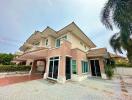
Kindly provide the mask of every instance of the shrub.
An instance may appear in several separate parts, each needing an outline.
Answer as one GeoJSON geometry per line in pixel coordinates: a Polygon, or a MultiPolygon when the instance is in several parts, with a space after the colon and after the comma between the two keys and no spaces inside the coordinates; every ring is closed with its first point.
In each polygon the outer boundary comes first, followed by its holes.
{"type": "Polygon", "coordinates": [[[112,79],[112,78],[114,74],[115,62],[113,59],[107,59],[107,62],[105,66],[105,72],[108,78],[111,79],[112,79]]]}
{"type": "Polygon", "coordinates": [[[0,65],[0,72],[8,72],[21,71],[29,71],[31,68],[31,66],[17,65],[0,65]]]}
{"type": "Polygon", "coordinates": [[[114,74],[114,67],[110,65],[106,65],[105,68],[105,72],[108,78],[111,79],[112,79],[112,78],[114,74]]]}
{"type": "Polygon", "coordinates": [[[126,63],[120,63],[116,64],[116,67],[132,67],[132,64],[126,63]]]}

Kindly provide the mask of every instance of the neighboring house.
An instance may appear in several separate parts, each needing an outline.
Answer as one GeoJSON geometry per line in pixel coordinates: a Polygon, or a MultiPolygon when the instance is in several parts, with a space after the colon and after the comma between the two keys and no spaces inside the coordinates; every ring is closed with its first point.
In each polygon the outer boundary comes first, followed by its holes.
{"type": "Polygon", "coordinates": [[[75,81],[80,81],[88,77],[89,76],[94,76],[105,77],[104,71],[105,61],[109,56],[106,49],[105,48],[95,49],[91,49],[96,47],[96,46],[80,29],[73,21],[72,23],[58,31],[56,31],[48,27],[43,31],[42,32],[36,31],[32,34],[20,48],[20,50],[24,52],[21,56],[18,57],[14,60],[21,61],[26,60],[26,65],[32,65],[32,70],[31,68],[30,74],[32,74],[36,72],[37,71],[42,71],[44,76],[43,75],[44,79],[48,78],[51,79],[56,80],[59,82],[63,83],[67,80],[71,79],[75,81]]]}
{"type": "Polygon", "coordinates": [[[116,54],[110,53],[109,53],[111,58],[116,62],[114,63],[128,63],[128,61],[127,57],[124,57],[116,54]]]}

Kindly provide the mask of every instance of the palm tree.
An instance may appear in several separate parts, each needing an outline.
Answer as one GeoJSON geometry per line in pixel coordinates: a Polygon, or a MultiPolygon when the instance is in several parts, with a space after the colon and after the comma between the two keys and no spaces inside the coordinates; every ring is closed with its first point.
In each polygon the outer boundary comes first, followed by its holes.
{"type": "Polygon", "coordinates": [[[101,19],[101,21],[106,27],[107,28],[111,30],[113,30],[113,26],[116,26],[119,30],[119,32],[113,35],[110,40],[110,44],[116,53],[117,51],[122,54],[122,49],[126,50],[127,52],[127,56],[129,60],[130,63],[132,63],[132,37],[131,39],[132,35],[132,0],[108,0],[108,1],[105,5],[102,11],[101,16],[102,14],[101,19]]]}

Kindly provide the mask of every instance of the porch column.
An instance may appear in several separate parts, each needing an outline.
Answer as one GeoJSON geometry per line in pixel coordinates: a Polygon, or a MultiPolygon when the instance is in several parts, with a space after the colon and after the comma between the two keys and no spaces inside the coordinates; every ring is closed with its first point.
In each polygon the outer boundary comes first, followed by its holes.
{"type": "Polygon", "coordinates": [[[44,80],[45,79],[49,76],[48,75],[49,63],[47,62],[49,62],[47,57],[44,62],[45,62],[45,72],[43,76],[44,80]]]}
{"type": "Polygon", "coordinates": [[[34,74],[36,72],[37,66],[37,62],[38,61],[34,60],[29,74],[34,74]]]}
{"type": "Polygon", "coordinates": [[[103,79],[107,79],[105,72],[104,66],[105,68],[105,63],[103,58],[100,58],[99,61],[100,68],[101,76],[103,79]]]}
{"type": "Polygon", "coordinates": [[[61,55],[59,64],[58,69],[58,74],[59,72],[58,78],[58,82],[61,83],[65,83],[66,79],[65,72],[65,56],[62,56],[61,55]]]}

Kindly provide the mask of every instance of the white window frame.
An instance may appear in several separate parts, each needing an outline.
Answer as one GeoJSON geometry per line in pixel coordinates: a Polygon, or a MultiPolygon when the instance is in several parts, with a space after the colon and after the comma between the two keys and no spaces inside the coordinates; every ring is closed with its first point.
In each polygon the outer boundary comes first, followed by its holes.
{"type": "MultiPolygon", "coordinates": [[[[76,61],[76,74],[75,75],[77,75],[77,61],[78,60],[74,59],[71,60],[74,61],[73,60],[76,61]]],[[[73,69],[73,68],[72,64],[74,63],[72,61],[71,63],[72,68],[73,69]]],[[[72,75],[73,73],[74,75],[73,70],[72,71],[72,75]]]]}
{"type": "Polygon", "coordinates": [[[89,71],[89,62],[85,60],[81,60],[81,66],[82,74],[87,74],[89,71]],[[88,71],[87,72],[83,72],[82,68],[83,66],[82,67],[82,62],[87,62],[88,64],[87,63],[88,67],[88,71]]]}
{"type": "MultiPolygon", "coordinates": [[[[51,56],[48,58],[48,72],[47,72],[47,77],[48,79],[52,79],[52,80],[58,80],[59,77],[59,71],[60,69],[59,69],[59,66],[60,66],[60,58],[62,56],[56,55],[56,56],[51,56]],[[57,79],[53,78],[53,75],[52,75],[52,78],[48,76],[49,75],[49,65],[50,65],[50,61],[53,61],[53,60],[50,60],[50,58],[53,58],[53,57],[59,57],[59,59],[57,59],[59,61],[59,63],[58,63],[58,76],[57,79]]],[[[54,68],[52,69],[53,70],[54,68]]],[[[53,72],[53,71],[52,72],[53,72]]],[[[53,73],[52,74],[53,74],[53,73]]]]}
{"type": "Polygon", "coordinates": [[[66,39],[64,40],[67,40],[67,34],[66,34],[64,35],[63,35],[59,37],[55,40],[55,47],[58,48],[61,46],[61,40],[65,38],[62,38],[66,36],[66,39]],[[57,47],[57,40],[60,39],[60,46],[57,47]]]}
{"type": "Polygon", "coordinates": [[[45,46],[47,47],[49,43],[48,44],[49,40],[47,38],[45,41],[45,46]]]}

